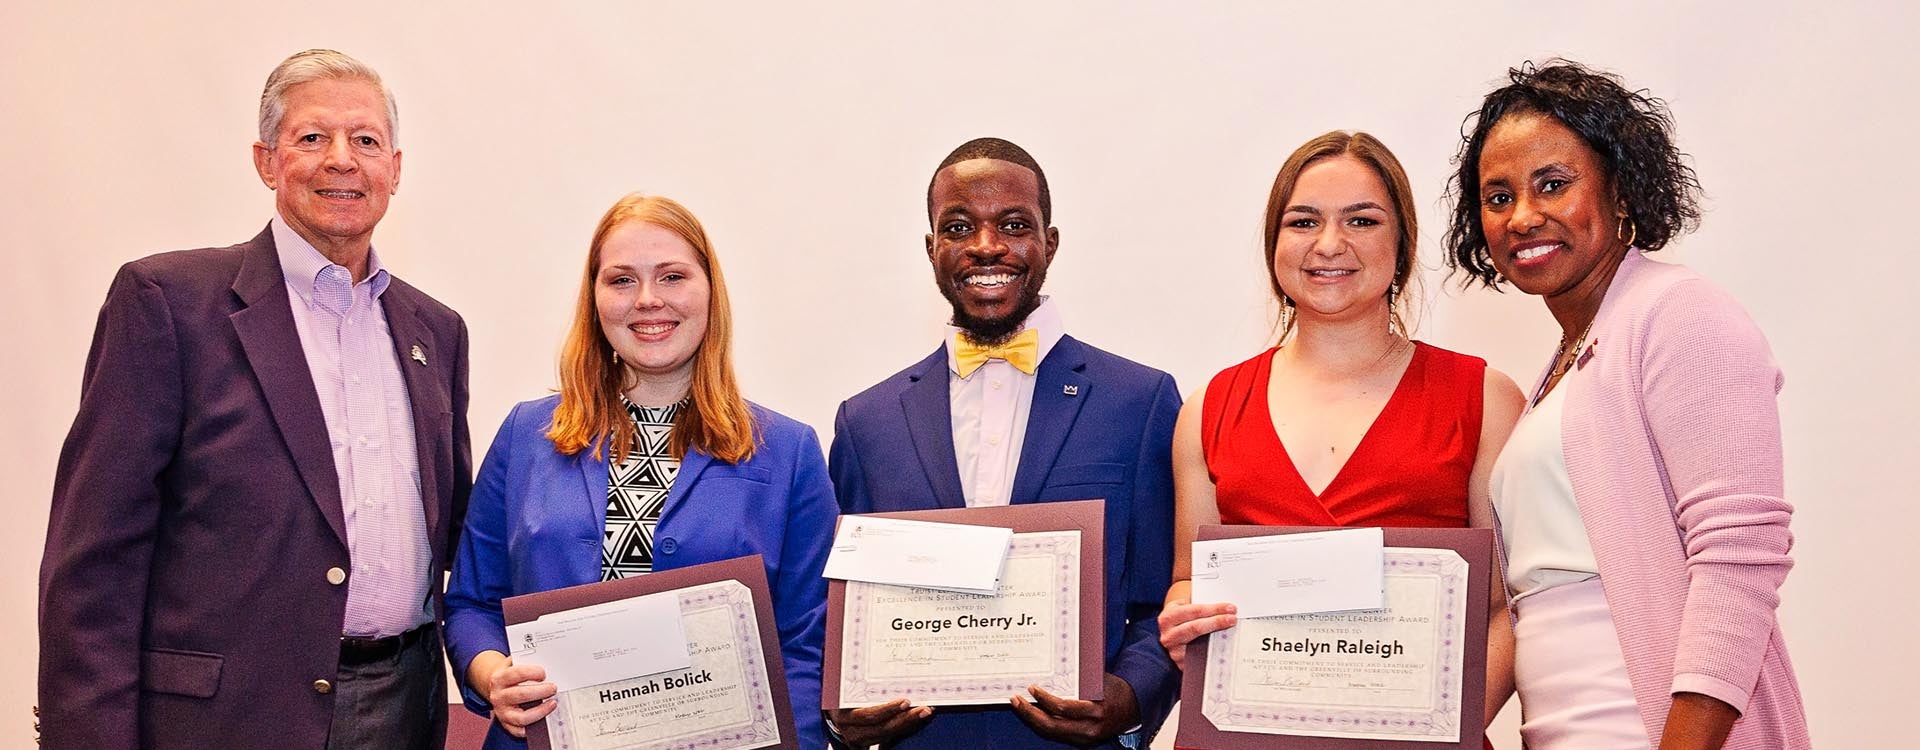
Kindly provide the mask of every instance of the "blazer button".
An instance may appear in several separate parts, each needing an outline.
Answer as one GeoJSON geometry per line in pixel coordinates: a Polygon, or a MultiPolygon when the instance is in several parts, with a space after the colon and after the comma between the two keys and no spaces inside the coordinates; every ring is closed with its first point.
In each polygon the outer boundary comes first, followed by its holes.
{"type": "Polygon", "coordinates": [[[326,578],[329,583],[336,586],[344,583],[347,577],[346,571],[339,567],[331,567],[326,573],[326,578]]]}
{"type": "Polygon", "coordinates": [[[661,540],[659,546],[660,551],[665,554],[673,554],[677,549],[677,543],[675,539],[669,537],[661,540]]]}
{"type": "Polygon", "coordinates": [[[312,684],[312,688],[316,693],[324,695],[332,692],[333,687],[330,681],[323,679],[317,679],[312,684]]]}

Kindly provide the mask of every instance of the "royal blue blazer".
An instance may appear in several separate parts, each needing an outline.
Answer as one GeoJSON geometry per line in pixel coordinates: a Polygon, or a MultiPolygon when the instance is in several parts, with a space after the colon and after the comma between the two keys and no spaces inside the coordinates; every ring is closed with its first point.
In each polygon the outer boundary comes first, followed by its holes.
{"type": "MultiPolygon", "coordinates": [[[[1140,747],[1146,746],[1178,697],[1180,674],[1158,642],[1157,616],[1170,583],[1173,517],[1171,442],[1181,400],[1171,376],[1063,336],[1039,365],[1027,429],[1011,492],[1011,504],[1094,499],[1105,500],[1105,670],[1127,682],[1137,699],[1141,716],[1140,747]]],[[[953,444],[945,347],[841,404],[829,459],[841,512],[859,513],[965,507],[953,444]]],[[[930,724],[889,748],[1064,748],[1040,739],[1006,707],[938,707],[930,724]]]]}
{"type": "MultiPolygon", "coordinates": [[[[811,427],[756,405],[751,405],[759,446],[751,458],[736,466],[690,450],[683,459],[654,534],[655,570],[667,570],[753,554],[762,555],[771,589],[791,704],[802,748],[824,745],[820,708],[820,671],[826,591],[822,573],[838,510],[819,442],[811,427]]],[[[545,435],[559,400],[557,395],[517,405],[508,415],[480,467],[446,597],[446,644],[467,708],[489,716],[490,704],[466,683],[467,668],[476,655],[489,649],[508,655],[500,602],[505,597],[600,581],[609,467],[589,449],[573,456],[560,455],[545,435]]],[[[489,733],[485,748],[523,748],[496,723],[489,733]]]]}

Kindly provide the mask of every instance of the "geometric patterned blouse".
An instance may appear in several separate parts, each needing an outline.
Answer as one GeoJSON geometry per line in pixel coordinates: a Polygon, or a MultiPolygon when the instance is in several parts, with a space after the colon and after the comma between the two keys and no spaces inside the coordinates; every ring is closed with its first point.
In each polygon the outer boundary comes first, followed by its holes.
{"type": "Polygon", "coordinates": [[[636,441],[625,462],[609,464],[607,509],[603,543],[602,580],[608,581],[652,572],[654,532],[681,462],[670,455],[669,440],[676,416],[687,404],[686,400],[664,407],[645,407],[632,404],[623,396],[620,401],[635,423],[636,441]]]}

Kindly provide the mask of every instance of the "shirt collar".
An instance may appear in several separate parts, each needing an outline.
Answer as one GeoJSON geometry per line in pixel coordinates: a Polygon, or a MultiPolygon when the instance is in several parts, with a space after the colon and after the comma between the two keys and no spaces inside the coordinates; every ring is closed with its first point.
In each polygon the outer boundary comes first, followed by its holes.
{"type": "MultiPolygon", "coordinates": [[[[1058,308],[1051,300],[1051,296],[1042,296],[1040,305],[1026,318],[1019,330],[1034,329],[1038,334],[1036,361],[1043,362],[1052,348],[1064,335],[1064,323],[1058,308]]],[[[950,324],[946,326],[947,336],[942,340],[950,375],[958,376],[957,356],[953,345],[956,336],[963,335],[963,330],[950,324]]]]}
{"type": "MultiPolygon", "coordinates": [[[[286,281],[305,303],[312,303],[314,286],[321,272],[330,266],[337,266],[290,227],[277,211],[270,224],[278,259],[286,281]]],[[[368,255],[369,275],[365,283],[369,284],[372,298],[379,299],[389,285],[391,277],[380,261],[376,250],[370,247],[368,255]]]]}

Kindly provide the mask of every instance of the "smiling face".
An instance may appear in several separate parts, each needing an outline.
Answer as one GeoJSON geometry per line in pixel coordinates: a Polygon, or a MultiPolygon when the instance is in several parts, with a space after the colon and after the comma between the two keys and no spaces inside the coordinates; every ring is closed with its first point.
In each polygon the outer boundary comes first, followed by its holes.
{"type": "Polygon", "coordinates": [[[374,229],[386,211],[390,197],[398,191],[402,154],[393,148],[384,95],[376,84],[357,79],[321,79],[293,86],[284,95],[285,112],[273,144],[256,143],[253,150],[257,172],[265,184],[276,192],[277,211],[294,231],[334,261],[366,252],[374,229]]]}
{"type": "Polygon", "coordinates": [[[1038,305],[1046,270],[1058,246],[1058,230],[1042,225],[1038,180],[1033,171],[1011,162],[983,158],[957,162],[936,173],[929,196],[934,231],[926,237],[926,248],[940,291],[953,307],[953,323],[979,342],[997,342],[1013,334],[1038,305]]]}
{"type": "Polygon", "coordinates": [[[706,335],[712,290],[693,247],[673,231],[651,223],[627,222],[609,231],[601,248],[595,282],[595,303],[601,330],[632,379],[654,382],[690,383],[694,357],[706,335]]]}
{"type": "Polygon", "coordinates": [[[1625,254],[1627,244],[1616,235],[1624,215],[1601,157],[1573,131],[1551,116],[1527,113],[1506,116],[1489,131],[1479,161],[1480,218],[1490,260],[1498,272],[1525,293],[1544,296],[1550,307],[1567,303],[1596,306],[1625,254]]]}
{"type": "Polygon", "coordinates": [[[1395,279],[1400,235],[1398,221],[1385,183],[1370,165],[1353,156],[1339,156],[1316,161],[1303,169],[1283,210],[1273,251],[1276,282],[1294,302],[1299,320],[1385,319],[1388,313],[1387,291],[1395,279]]]}

